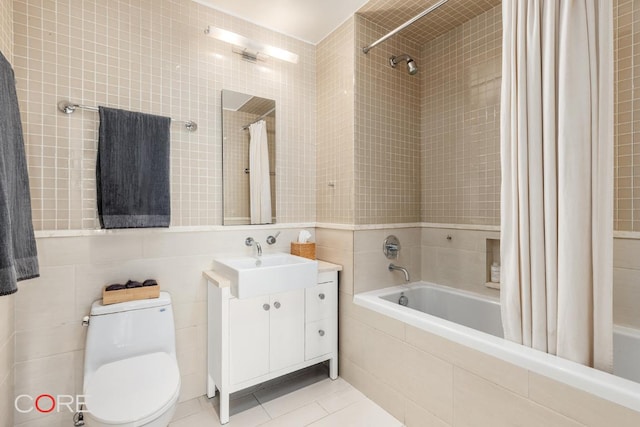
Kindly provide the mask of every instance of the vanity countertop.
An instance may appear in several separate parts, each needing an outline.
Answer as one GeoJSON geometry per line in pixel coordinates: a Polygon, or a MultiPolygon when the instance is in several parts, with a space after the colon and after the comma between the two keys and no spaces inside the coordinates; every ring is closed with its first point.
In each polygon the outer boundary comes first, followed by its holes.
{"type": "MultiPolygon", "coordinates": [[[[206,270],[208,271],[203,271],[203,276],[210,282],[220,288],[230,287],[230,281],[225,277],[221,275],[217,272],[213,270],[206,270]]],[[[317,260],[319,273],[334,271],[342,271],[342,266],[337,264],[332,263],[320,260],[317,260]]]]}

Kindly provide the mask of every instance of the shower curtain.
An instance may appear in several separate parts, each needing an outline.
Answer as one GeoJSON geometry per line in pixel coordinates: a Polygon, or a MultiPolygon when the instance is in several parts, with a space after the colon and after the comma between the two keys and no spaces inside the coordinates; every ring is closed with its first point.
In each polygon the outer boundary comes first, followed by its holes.
{"type": "Polygon", "coordinates": [[[606,371],[612,370],[613,123],[613,65],[612,2],[608,0],[503,0],[503,42],[501,120],[501,248],[502,268],[501,301],[505,338],[565,358],[606,371]]]}
{"type": "Polygon", "coordinates": [[[272,223],[272,219],[269,160],[269,157],[266,122],[261,120],[249,126],[250,137],[249,152],[250,184],[250,214],[251,224],[263,224],[272,223]]]}

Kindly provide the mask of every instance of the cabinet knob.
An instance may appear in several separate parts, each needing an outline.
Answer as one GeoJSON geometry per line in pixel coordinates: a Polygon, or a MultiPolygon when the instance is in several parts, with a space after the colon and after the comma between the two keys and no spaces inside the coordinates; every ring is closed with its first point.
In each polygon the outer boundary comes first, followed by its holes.
{"type": "Polygon", "coordinates": [[[280,302],[276,302],[278,301],[274,302],[274,307],[277,309],[279,309],[281,306],[280,302]]]}
{"type": "Polygon", "coordinates": [[[270,305],[265,303],[264,305],[263,303],[263,308],[266,312],[267,311],[270,309],[270,305]]]}
{"type": "Polygon", "coordinates": [[[325,299],[325,295],[324,293],[320,293],[318,296],[320,300],[324,300],[325,299]]]}
{"type": "Polygon", "coordinates": [[[319,330],[318,332],[321,337],[325,335],[325,331],[323,330],[319,330]]]}

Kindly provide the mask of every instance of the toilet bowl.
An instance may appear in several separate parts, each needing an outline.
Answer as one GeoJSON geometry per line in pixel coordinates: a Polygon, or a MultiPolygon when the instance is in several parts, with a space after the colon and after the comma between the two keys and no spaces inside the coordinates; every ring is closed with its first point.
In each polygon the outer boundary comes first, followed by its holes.
{"type": "Polygon", "coordinates": [[[175,353],[175,334],[170,294],[161,291],[159,298],[104,305],[99,301],[94,302],[91,309],[85,354],[84,385],[85,407],[84,418],[86,426],[93,427],[113,426],[124,427],[166,427],[172,419],[180,392],[180,375],[175,353]]]}

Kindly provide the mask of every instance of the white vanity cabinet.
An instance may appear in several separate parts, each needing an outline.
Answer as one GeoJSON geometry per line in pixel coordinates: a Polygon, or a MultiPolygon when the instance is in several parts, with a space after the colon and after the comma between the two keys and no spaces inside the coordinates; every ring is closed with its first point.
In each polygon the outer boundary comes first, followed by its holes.
{"type": "Polygon", "coordinates": [[[305,336],[304,325],[305,307],[304,303],[305,297],[304,288],[268,296],[245,299],[233,298],[229,300],[229,338],[230,384],[237,384],[300,363],[304,361],[304,342],[305,336]]]}
{"type": "Polygon", "coordinates": [[[229,421],[229,394],[297,370],[328,360],[330,365],[330,377],[336,380],[338,359],[337,346],[338,333],[337,326],[337,273],[340,267],[332,264],[320,263],[317,284],[309,287],[250,298],[238,299],[231,294],[229,281],[214,271],[204,272],[208,282],[208,376],[207,395],[212,398],[218,389],[220,396],[220,420],[223,424],[229,421]]]}

